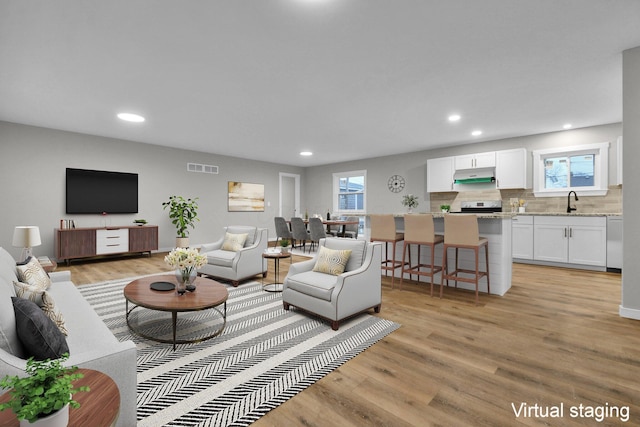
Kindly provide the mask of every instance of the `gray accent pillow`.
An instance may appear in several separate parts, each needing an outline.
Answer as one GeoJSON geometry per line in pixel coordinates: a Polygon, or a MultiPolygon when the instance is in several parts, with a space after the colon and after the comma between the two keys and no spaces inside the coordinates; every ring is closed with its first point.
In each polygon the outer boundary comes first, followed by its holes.
{"type": "Polygon", "coordinates": [[[27,358],[33,356],[35,360],[56,359],[69,352],[69,349],[65,337],[51,319],[45,315],[43,311],[33,302],[28,300],[16,297],[12,297],[12,301],[16,319],[16,328],[18,336],[24,347],[27,358]]]}

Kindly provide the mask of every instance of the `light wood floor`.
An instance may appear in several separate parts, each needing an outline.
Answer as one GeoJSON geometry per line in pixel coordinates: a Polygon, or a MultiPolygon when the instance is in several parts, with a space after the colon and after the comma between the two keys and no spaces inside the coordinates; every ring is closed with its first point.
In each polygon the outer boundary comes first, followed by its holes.
{"type": "MultiPolygon", "coordinates": [[[[619,317],[621,275],[515,264],[511,289],[503,297],[481,295],[481,305],[475,306],[473,292],[445,288],[444,298],[430,297],[428,285],[405,282],[403,290],[391,289],[389,278],[383,278],[383,305],[379,316],[401,323],[401,328],[257,421],[254,426],[440,426],[585,425],[640,425],[640,322],[619,317]],[[600,424],[592,418],[571,418],[570,406],[587,406],[629,407],[629,421],[625,424],[617,418],[607,418],[600,424]],[[528,405],[553,406],[564,404],[564,418],[515,418],[512,402],[518,408],[523,401],[528,405]]],[[[59,270],[70,269],[75,283],[82,284],[167,270],[160,253],[152,256],[60,266],[59,270]]],[[[284,260],[281,264],[284,275],[289,264],[284,260]]],[[[293,262],[303,259],[295,256],[293,262]]]]}

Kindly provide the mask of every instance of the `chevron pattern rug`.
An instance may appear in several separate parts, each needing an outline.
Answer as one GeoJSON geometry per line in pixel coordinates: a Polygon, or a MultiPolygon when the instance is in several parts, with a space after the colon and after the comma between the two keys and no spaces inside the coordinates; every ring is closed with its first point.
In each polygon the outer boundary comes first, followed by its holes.
{"type": "MultiPolygon", "coordinates": [[[[263,292],[260,283],[247,283],[235,288],[228,284],[227,323],[222,334],[210,340],[195,344],[181,344],[173,351],[172,346],[143,339],[129,332],[125,318],[125,303],[122,290],[130,280],[80,286],[79,289],[119,340],[134,340],[138,349],[137,372],[138,388],[137,392],[138,426],[247,426],[398,328],[399,324],[366,314],[361,315],[343,323],[338,331],[333,331],[327,323],[295,310],[284,311],[280,293],[263,292]]],[[[211,310],[191,314],[178,313],[178,331],[198,336],[204,330],[217,327],[221,321],[221,317],[211,310]]],[[[158,320],[156,333],[162,333],[170,321],[170,315],[162,320],[151,317],[163,314],[142,309],[136,309],[148,317],[143,320],[158,320]]]]}

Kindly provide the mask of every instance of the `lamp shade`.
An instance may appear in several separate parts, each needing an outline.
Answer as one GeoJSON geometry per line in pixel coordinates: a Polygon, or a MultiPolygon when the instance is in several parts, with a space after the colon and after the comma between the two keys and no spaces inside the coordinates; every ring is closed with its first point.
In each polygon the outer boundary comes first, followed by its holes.
{"type": "Polygon", "coordinates": [[[39,227],[35,226],[16,226],[14,232],[12,245],[15,247],[29,248],[41,245],[41,239],[39,229],[39,227]]]}

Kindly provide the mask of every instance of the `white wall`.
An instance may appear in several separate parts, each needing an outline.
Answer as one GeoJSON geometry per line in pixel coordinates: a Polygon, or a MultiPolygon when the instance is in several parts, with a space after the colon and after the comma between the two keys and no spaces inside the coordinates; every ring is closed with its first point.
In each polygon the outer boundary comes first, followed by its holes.
{"type": "Polygon", "coordinates": [[[623,52],[623,140],[624,148],[623,171],[623,207],[624,217],[622,299],[620,310],[621,316],[640,319],[640,263],[638,263],[638,255],[640,251],[640,221],[636,213],[640,211],[640,200],[637,196],[640,192],[640,170],[637,166],[637,161],[640,157],[640,46],[623,52]]]}
{"type": "Polygon", "coordinates": [[[190,233],[191,243],[195,245],[212,241],[221,236],[223,225],[248,224],[269,228],[270,236],[275,234],[273,219],[278,213],[279,172],[302,174],[301,168],[163,147],[152,145],[2,122],[0,122],[0,174],[2,207],[1,212],[0,243],[18,259],[21,249],[11,247],[13,228],[17,225],[36,225],[40,227],[43,245],[34,249],[34,254],[54,256],[54,229],[58,227],[60,219],[74,219],[78,227],[102,226],[100,215],[65,215],[65,168],[69,167],[139,173],[139,213],[128,215],[110,215],[107,220],[112,225],[130,225],[135,218],[144,218],[151,224],[159,225],[159,247],[166,250],[174,246],[176,232],[161,204],[174,194],[186,197],[199,197],[199,216],[201,220],[190,233]],[[239,181],[265,184],[265,202],[271,204],[262,212],[227,212],[227,181],[239,181]],[[219,175],[186,172],[187,161],[219,166],[219,175]]]}

